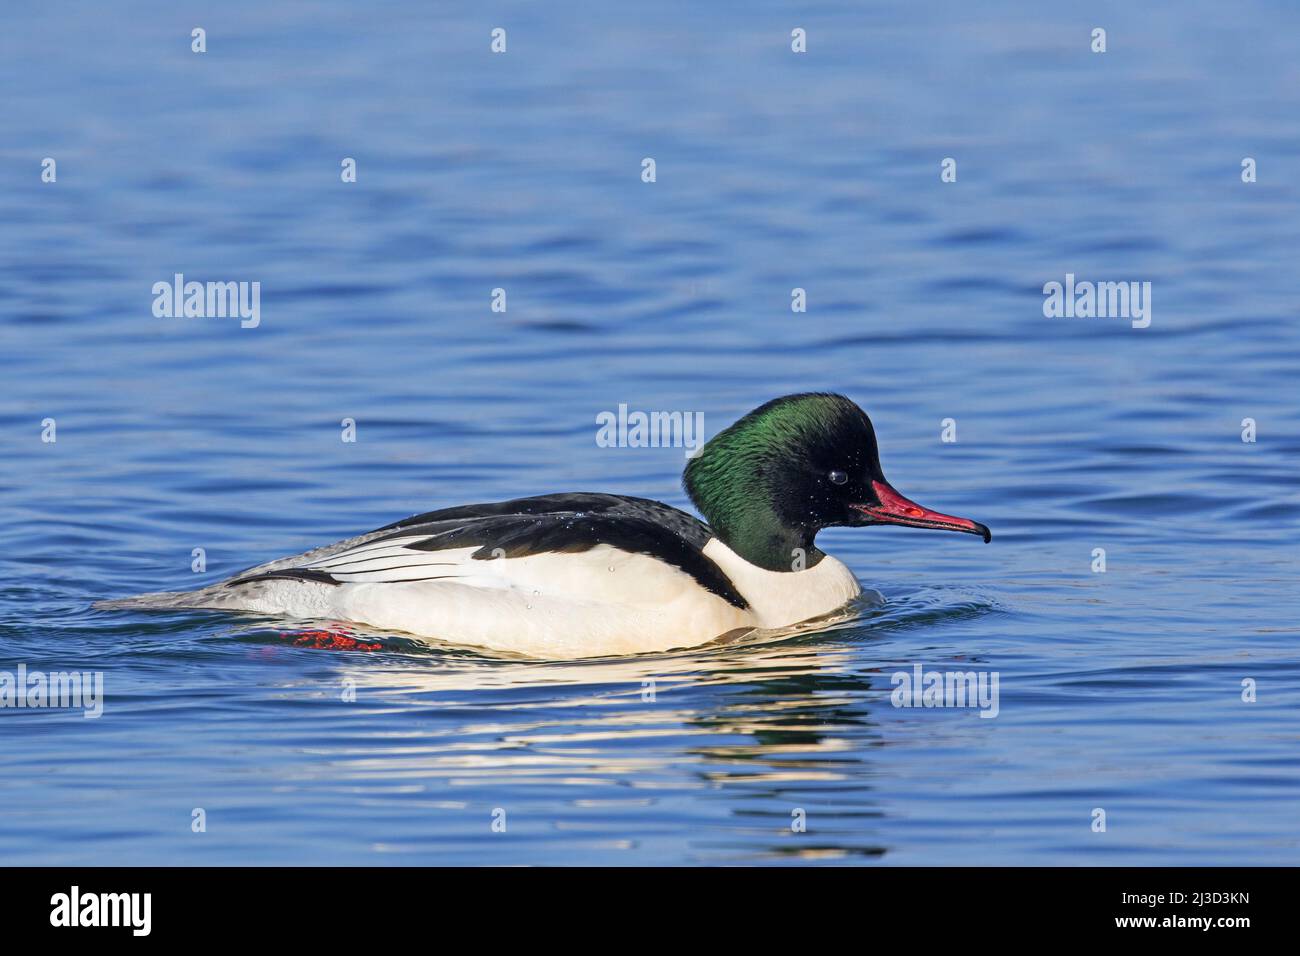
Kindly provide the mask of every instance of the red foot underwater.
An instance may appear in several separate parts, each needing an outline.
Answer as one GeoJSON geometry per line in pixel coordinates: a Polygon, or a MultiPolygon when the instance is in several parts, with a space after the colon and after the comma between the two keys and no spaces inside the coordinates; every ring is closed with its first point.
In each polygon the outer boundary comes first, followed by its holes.
{"type": "Polygon", "coordinates": [[[319,630],[310,630],[298,632],[279,632],[279,636],[297,647],[347,651],[377,651],[383,649],[383,644],[374,642],[364,642],[341,631],[319,630]]]}

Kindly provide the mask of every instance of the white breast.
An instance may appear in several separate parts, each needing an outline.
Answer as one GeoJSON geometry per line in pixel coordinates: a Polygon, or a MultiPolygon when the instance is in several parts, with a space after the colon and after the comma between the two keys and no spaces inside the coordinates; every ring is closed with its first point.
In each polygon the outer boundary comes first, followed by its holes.
{"type": "Polygon", "coordinates": [[[702,551],[725,572],[751,607],[757,626],[767,629],[786,627],[833,612],[861,593],[861,587],[855,576],[842,562],[826,554],[815,566],[799,571],[770,571],[749,563],[734,552],[719,539],[713,538],[702,551]]]}

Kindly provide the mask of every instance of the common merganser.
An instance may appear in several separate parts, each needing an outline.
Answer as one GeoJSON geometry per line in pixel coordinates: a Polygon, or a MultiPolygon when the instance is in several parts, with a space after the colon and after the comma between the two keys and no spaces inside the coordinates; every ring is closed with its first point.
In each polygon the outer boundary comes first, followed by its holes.
{"type": "Polygon", "coordinates": [[[143,595],[105,605],[114,608],[215,608],[309,619],[343,621],[533,657],[562,659],[662,651],[698,645],[740,632],[779,630],[828,615],[862,593],[858,580],[842,562],[816,548],[814,538],[823,527],[886,524],[957,531],[992,538],[987,526],[929,510],[903,497],[883,478],[872,422],[856,404],[839,394],[805,393],[774,399],[752,411],[708,442],[686,465],[683,487],[708,524],[658,501],[601,493],[554,494],[444,509],[410,517],[357,537],[255,567],[222,582],[189,592],[143,595]]]}

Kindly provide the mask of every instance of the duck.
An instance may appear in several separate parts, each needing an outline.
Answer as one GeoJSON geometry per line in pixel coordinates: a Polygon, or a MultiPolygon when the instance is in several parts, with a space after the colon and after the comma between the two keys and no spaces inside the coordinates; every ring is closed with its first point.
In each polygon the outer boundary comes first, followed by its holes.
{"type": "Polygon", "coordinates": [[[541,659],[571,659],[663,652],[734,639],[755,632],[779,632],[834,615],[862,594],[862,586],[847,565],[816,547],[816,535],[825,528],[888,525],[961,532],[992,540],[985,524],[924,508],[900,494],[883,476],[873,424],[858,404],[838,393],[814,392],[782,396],[759,406],[716,435],[689,458],[683,474],[683,489],[704,520],[657,500],[596,492],[553,493],[492,503],[455,506],[407,517],[365,534],[259,565],[199,590],[146,594],[100,605],[115,609],[217,609],[286,618],[343,622],[477,649],[541,659]]]}

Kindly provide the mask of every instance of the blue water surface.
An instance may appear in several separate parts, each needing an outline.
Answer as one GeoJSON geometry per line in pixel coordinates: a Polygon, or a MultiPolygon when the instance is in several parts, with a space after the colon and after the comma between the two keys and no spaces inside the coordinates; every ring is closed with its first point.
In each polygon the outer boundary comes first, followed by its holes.
{"type": "Polygon", "coordinates": [[[10,5],[0,40],[0,669],[103,671],[105,711],[0,709],[0,862],[11,864],[453,863],[1295,864],[1300,861],[1300,722],[1296,250],[1300,247],[1300,13],[1287,3],[700,4],[83,2],[10,5]],[[608,490],[681,504],[682,448],[600,447],[595,416],[618,408],[702,412],[710,436],[765,399],[806,389],[844,391],[873,415],[887,475],[905,495],[992,526],[994,541],[893,528],[826,531],[819,541],[887,599],[852,622],[792,638],[622,659],[554,664],[448,649],[327,650],[296,646],[287,623],[204,611],[155,615],[90,609],[94,600],[187,587],[431,508],[562,490],[608,490]],[[891,706],[892,674],[914,666],[999,673],[1000,713],[891,706]],[[1116,318],[1045,318],[1042,287],[1071,273],[1081,280],[1151,282],[1151,326],[1116,318]],[[187,279],[261,282],[261,321],[154,317],[153,283],[187,279]],[[792,29],[807,30],[808,53],[791,52],[792,29]],[[507,30],[507,53],[490,51],[494,27],[507,30]],[[1107,52],[1091,52],[1093,28],[1107,29],[1107,52]],[[207,53],[191,52],[193,28],[206,29],[207,53]]]}

